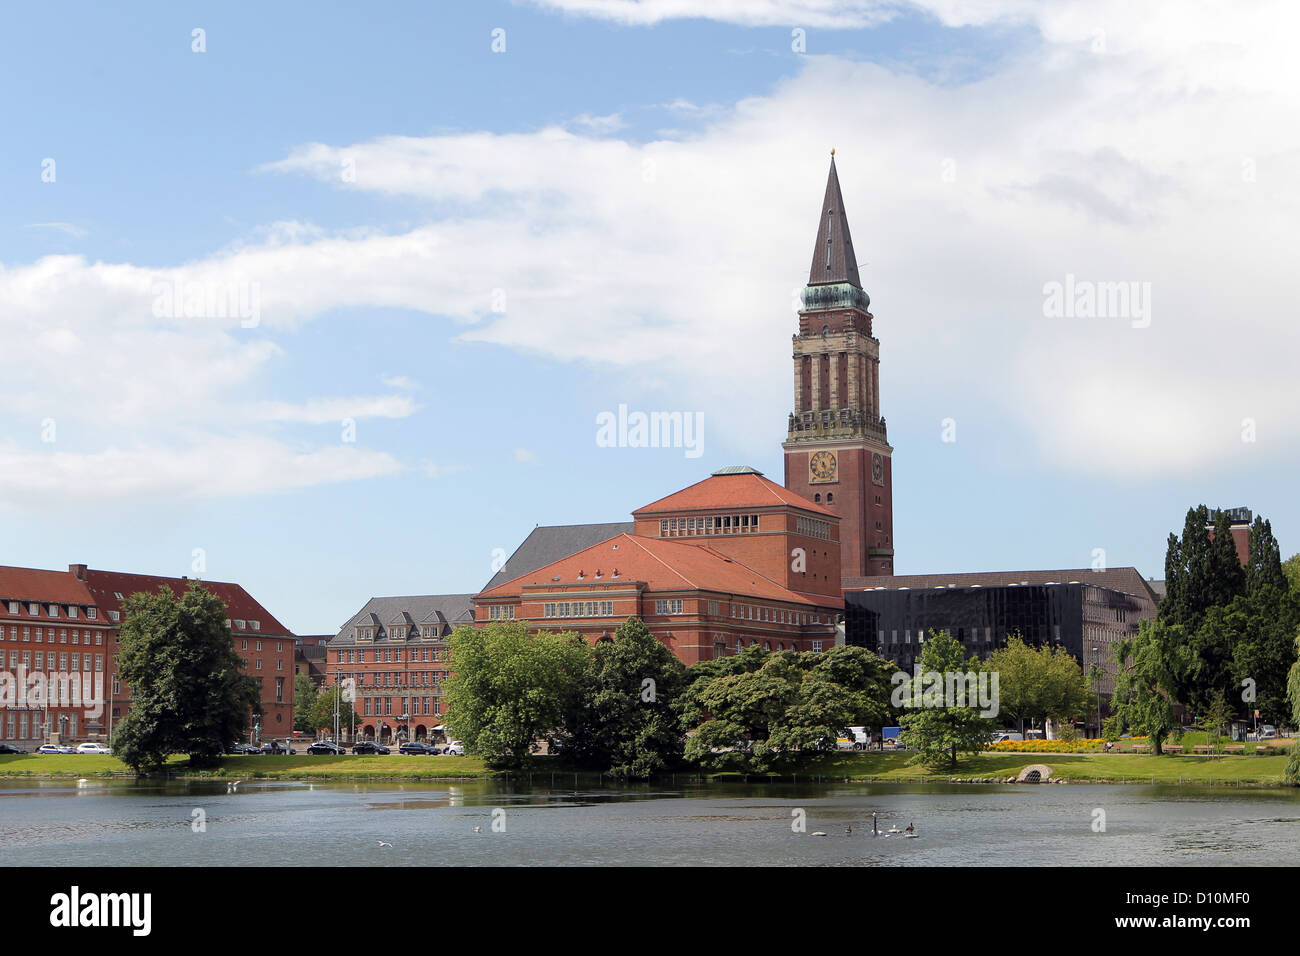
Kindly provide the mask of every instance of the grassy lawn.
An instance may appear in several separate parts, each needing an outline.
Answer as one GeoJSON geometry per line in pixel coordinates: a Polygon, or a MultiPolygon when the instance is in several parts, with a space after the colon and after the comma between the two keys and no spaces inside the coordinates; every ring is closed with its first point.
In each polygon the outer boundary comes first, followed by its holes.
{"type": "MultiPolygon", "coordinates": [[[[1054,778],[1078,781],[1150,783],[1220,783],[1250,785],[1281,785],[1288,755],[1200,757],[1189,754],[1156,756],[1137,754],[1009,754],[989,753],[962,757],[956,770],[931,770],[908,763],[910,754],[828,753],[811,758],[796,771],[777,775],[782,779],[902,782],[945,782],[952,778],[996,781],[1017,775],[1026,766],[1043,763],[1052,768],[1054,778]]],[[[191,769],[185,756],[172,757],[167,764],[168,774],[179,777],[305,780],[388,779],[402,780],[479,779],[503,776],[504,772],[488,769],[477,757],[405,756],[394,754],[385,756],[318,755],[226,757],[217,769],[191,769]]],[[[131,776],[131,772],[116,757],[96,755],[31,755],[0,756],[0,777],[58,777],[131,776]]],[[[553,768],[547,758],[535,758],[532,767],[515,776],[551,774],[553,768]]],[[[739,780],[738,774],[703,774],[709,780],[739,780]]],[[[581,773],[584,782],[597,782],[597,774],[581,773]]],[[[554,769],[555,774],[567,775],[573,772],[554,769]]],[[[749,775],[749,779],[763,779],[763,775],[749,775]]]]}

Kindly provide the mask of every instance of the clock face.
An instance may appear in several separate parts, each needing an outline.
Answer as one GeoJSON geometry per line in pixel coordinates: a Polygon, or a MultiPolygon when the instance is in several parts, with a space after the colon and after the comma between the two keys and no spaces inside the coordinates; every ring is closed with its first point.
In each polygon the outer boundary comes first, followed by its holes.
{"type": "Polygon", "coordinates": [[[872,464],[872,474],[874,482],[878,484],[883,484],[884,467],[883,456],[879,453],[874,453],[872,464]]]}
{"type": "Polygon", "coordinates": [[[815,452],[809,459],[810,483],[829,483],[837,481],[838,462],[836,453],[828,450],[815,452]]]}

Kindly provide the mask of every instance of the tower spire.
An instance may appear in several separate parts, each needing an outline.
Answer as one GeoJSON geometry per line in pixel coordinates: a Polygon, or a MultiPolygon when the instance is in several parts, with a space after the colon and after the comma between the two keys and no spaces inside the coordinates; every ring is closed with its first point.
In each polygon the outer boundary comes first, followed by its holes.
{"type": "Polygon", "coordinates": [[[809,285],[846,282],[860,289],[861,284],[834,159],[833,151],[809,278],[809,285]]]}

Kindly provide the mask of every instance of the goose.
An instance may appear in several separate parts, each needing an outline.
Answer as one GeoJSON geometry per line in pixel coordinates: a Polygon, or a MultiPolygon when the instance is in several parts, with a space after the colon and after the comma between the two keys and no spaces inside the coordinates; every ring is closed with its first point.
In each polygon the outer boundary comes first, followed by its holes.
{"type": "Polygon", "coordinates": [[[913,824],[910,821],[908,826],[904,832],[904,836],[910,838],[915,838],[917,835],[913,824]]]}
{"type": "Polygon", "coordinates": [[[851,824],[845,826],[845,830],[846,836],[852,836],[852,828],[851,824]]]}

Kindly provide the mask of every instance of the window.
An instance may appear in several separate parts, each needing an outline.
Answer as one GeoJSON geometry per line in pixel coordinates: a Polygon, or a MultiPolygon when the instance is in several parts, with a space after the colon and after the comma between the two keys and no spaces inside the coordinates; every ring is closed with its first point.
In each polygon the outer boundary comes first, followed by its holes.
{"type": "Polygon", "coordinates": [[[255,669],[259,671],[263,669],[263,663],[262,659],[258,658],[255,663],[255,669]]]}
{"type": "Polygon", "coordinates": [[[74,620],[78,618],[79,612],[79,608],[75,606],[69,606],[67,610],[68,617],[74,620]]]}
{"type": "Polygon", "coordinates": [[[112,622],[117,622],[120,620],[120,612],[116,610],[109,610],[109,616],[112,622]]]}
{"type": "Polygon", "coordinates": [[[16,615],[20,613],[20,604],[16,601],[7,602],[10,615],[16,615]]]}
{"type": "Polygon", "coordinates": [[[28,611],[29,615],[35,616],[39,616],[40,609],[39,608],[39,604],[31,601],[28,605],[28,611]]]}
{"type": "Polygon", "coordinates": [[[246,621],[241,619],[235,619],[234,623],[235,623],[237,629],[244,630],[246,629],[246,621]]]}
{"type": "Polygon", "coordinates": [[[656,614],[660,615],[679,614],[683,613],[683,604],[682,599],[658,599],[656,602],[656,614]]]}
{"type": "Polygon", "coordinates": [[[250,620],[249,624],[252,630],[256,631],[260,630],[260,622],[256,620],[250,620]]]}
{"type": "Polygon", "coordinates": [[[499,605],[495,604],[489,606],[489,620],[510,620],[515,618],[515,605],[499,605]]]}
{"type": "Polygon", "coordinates": [[[48,605],[48,616],[52,618],[59,618],[59,605],[48,605]]]}
{"type": "Polygon", "coordinates": [[[259,640],[255,642],[255,647],[256,651],[261,652],[263,649],[263,642],[259,640]]]}
{"type": "Polygon", "coordinates": [[[275,699],[277,703],[283,703],[284,699],[283,693],[284,689],[284,678],[278,677],[276,680],[276,694],[275,699]]]}
{"type": "Polygon", "coordinates": [[[817,653],[821,653],[823,650],[823,642],[819,640],[812,642],[812,650],[817,653]]]}

